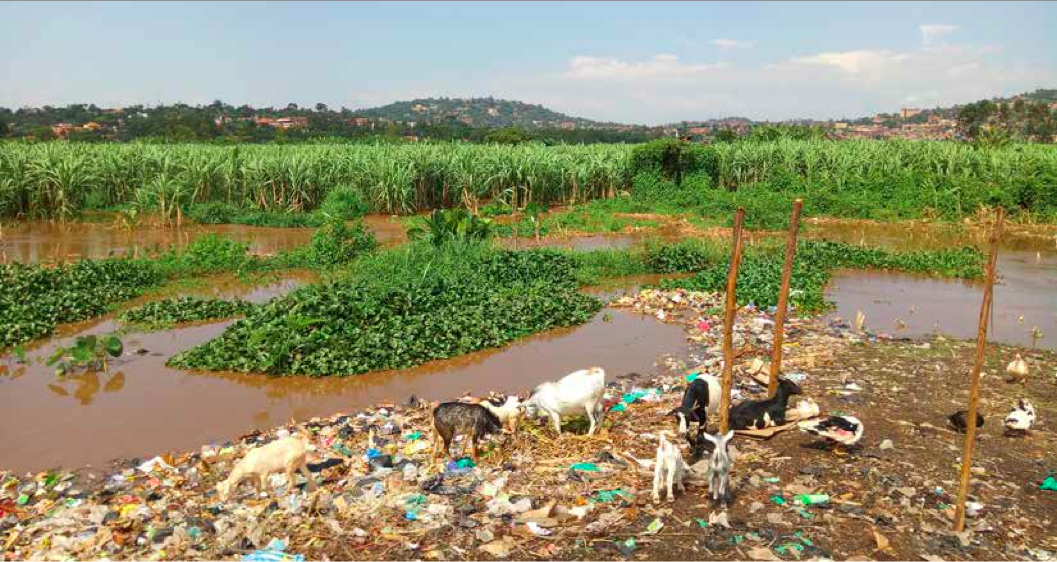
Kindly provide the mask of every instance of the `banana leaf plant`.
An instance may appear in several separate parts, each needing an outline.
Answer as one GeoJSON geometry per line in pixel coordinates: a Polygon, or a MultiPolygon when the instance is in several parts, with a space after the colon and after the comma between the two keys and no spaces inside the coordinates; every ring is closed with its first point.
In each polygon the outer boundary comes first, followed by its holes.
{"type": "Polygon", "coordinates": [[[432,212],[428,218],[423,219],[422,226],[411,227],[407,232],[409,239],[414,240],[426,239],[434,246],[441,246],[452,241],[475,241],[486,240],[492,236],[492,221],[472,214],[467,209],[460,208],[447,210],[437,209],[432,212]]]}

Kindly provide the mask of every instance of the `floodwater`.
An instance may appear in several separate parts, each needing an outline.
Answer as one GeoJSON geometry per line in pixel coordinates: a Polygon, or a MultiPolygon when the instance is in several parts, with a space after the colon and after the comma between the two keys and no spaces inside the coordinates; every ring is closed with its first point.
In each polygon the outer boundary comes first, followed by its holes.
{"type": "MultiPolygon", "coordinates": [[[[839,271],[827,289],[827,296],[837,307],[829,316],[853,320],[858,311],[864,312],[868,329],[897,336],[914,337],[936,334],[957,338],[976,338],[983,288],[982,283],[889,272],[863,271],[839,271]]],[[[1057,231],[1042,230],[1028,235],[1011,232],[1003,238],[1000,248],[992,320],[989,326],[989,341],[1057,350],[1057,235],[1057,231]]],[[[968,232],[956,227],[867,224],[826,224],[810,226],[805,235],[857,244],[862,243],[905,251],[956,247],[972,245],[987,253],[987,232],[975,231],[968,232]]]]}
{"type": "MultiPolygon", "coordinates": [[[[257,255],[270,255],[308,243],[315,229],[311,228],[280,228],[239,225],[203,225],[187,224],[178,228],[172,227],[142,225],[130,230],[117,227],[112,222],[87,222],[65,223],[31,221],[1,225],[0,230],[0,263],[20,262],[27,263],[69,261],[84,258],[101,258],[111,256],[135,256],[148,252],[154,252],[173,246],[180,248],[207,234],[216,234],[249,244],[251,253],[257,255]]],[[[391,246],[407,240],[403,226],[388,215],[369,215],[363,219],[382,245],[391,246]]]]}
{"type": "MultiPolygon", "coordinates": [[[[18,365],[9,359],[0,376],[0,427],[4,427],[4,446],[0,448],[0,468],[24,471],[57,467],[99,466],[114,458],[142,457],[170,450],[190,450],[207,443],[229,441],[244,433],[310,417],[349,411],[387,401],[402,402],[413,394],[424,399],[448,399],[469,392],[481,394],[489,390],[524,393],[539,383],[591,365],[602,366],[610,376],[651,370],[661,354],[685,355],[685,334],[682,328],[625,310],[610,309],[599,313],[591,322],[578,327],[555,330],[521,339],[506,347],[433,362],[415,368],[346,377],[313,378],[179,371],[163,365],[171,355],[219,336],[231,321],[126,336],[126,355],[110,364],[109,373],[77,374],[58,379],[36,358],[47,357],[57,344],[70,344],[72,337],[61,338],[31,352],[29,365],[18,365]]],[[[106,320],[81,333],[105,333],[118,327],[106,320]]]]}

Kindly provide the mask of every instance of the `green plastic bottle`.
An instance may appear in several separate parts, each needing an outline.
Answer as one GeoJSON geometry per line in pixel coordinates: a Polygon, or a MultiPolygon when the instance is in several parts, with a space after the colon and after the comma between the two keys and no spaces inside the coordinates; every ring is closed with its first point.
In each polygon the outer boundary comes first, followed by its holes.
{"type": "Polygon", "coordinates": [[[800,504],[805,506],[816,505],[823,505],[829,503],[830,497],[825,494],[803,494],[798,496],[798,500],[800,504]]]}

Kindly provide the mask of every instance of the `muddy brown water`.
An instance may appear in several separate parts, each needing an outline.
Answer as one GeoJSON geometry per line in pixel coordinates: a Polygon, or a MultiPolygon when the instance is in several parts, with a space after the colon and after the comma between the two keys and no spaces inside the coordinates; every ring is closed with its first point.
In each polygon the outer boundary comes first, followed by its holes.
{"type": "MultiPolygon", "coordinates": [[[[216,234],[249,244],[251,253],[257,255],[270,255],[308,243],[315,229],[311,228],[280,228],[239,225],[200,225],[188,224],[181,227],[141,226],[131,230],[116,227],[110,222],[89,222],[63,223],[32,221],[10,224],[5,222],[0,229],[0,263],[18,262],[25,263],[68,261],[83,258],[101,258],[111,256],[133,256],[170,247],[180,248],[207,234],[216,234]]],[[[368,215],[363,220],[383,246],[394,245],[406,240],[404,227],[388,215],[368,215]]]]}
{"type": "MultiPolygon", "coordinates": [[[[192,450],[206,443],[227,441],[248,432],[310,417],[351,411],[385,401],[404,402],[412,393],[423,399],[454,398],[467,391],[480,394],[490,390],[525,393],[536,384],[591,365],[603,366],[611,376],[651,370],[661,354],[684,355],[685,337],[683,329],[623,310],[607,310],[585,325],[529,336],[501,349],[483,351],[448,360],[432,362],[415,368],[346,377],[319,378],[188,372],[167,368],[164,363],[171,355],[217,337],[231,322],[182,327],[169,331],[135,334],[125,337],[126,355],[111,364],[109,373],[76,374],[59,379],[35,358],[48,356],[56,345],[68,345],[73,337],[61,338],[31,352],[29,366],[9,363],[0,381],[0,427],[4,427],[4,446],[0,448],[0,467],[21,471],[103,464],[112,459],[148,456],[169,450],[192,450]],[[139,347],[148,351],[142,355],[134,353],[139,347]]],[[[104,321],[80,333],[106,333],[119,327],[112,321],[104,321]]]]}
{"type": "MultiPolygon", "coordinates": [[[[983,287],[982,283],[937,278],[903,273],[847,270],[837,272],[826,291],[827,296],[837,307],[828,316],[852,320],[858,311],[864,312],[868,329],[903,337],[918,337],[937,333],[956,338],[976,338],[983,287]]],[[[1008,232],[999,250],[998,281],[995,287],[993,321],[989,325],[989,340],[1009,344],[1057,350],[1057,237],[1048,230],[1032,236],[1008,232]],[[1032,337],[1035,327],[1041,332],[1041,337],[1032,337]]],[[[964,230],[958,227],[873,224],[825,224],[808,227],[806,237],[820,237],[855,244],[862,243],[904,251],[958,247],[972,244],[987,253],[986,232],[964,230]]]]}

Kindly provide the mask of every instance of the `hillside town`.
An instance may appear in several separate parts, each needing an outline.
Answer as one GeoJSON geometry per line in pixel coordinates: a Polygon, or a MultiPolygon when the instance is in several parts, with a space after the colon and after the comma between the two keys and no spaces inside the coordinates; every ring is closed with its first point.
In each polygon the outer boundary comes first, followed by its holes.
{"type": "Polygon", "coordinates": [[[310,108],[291,103],[283,108],[236,107],[219,101],[201,107],[183,104],[105,108],[80,103],[62,108],[51,107],[10,109],[0,108],[0,136],[33,140],[128,141],[138,138],[162,138],[168,140],[226,140],[234,142],[292,141],[326,137],[364,138],[384,137],[412,142],[426,140],[465,140],[491,143],[496,137],[489,132],[512,128],[523,132],[515,139],[573,143],[614,142],[636,143],[662,137],[677,138],[692,142],[722,142],[748,137],[759,128],[793,126],[812,131],[811,136],[833,139],[914,140],[969,140],[979,132],[1003,128],[1014,138],[1035,142],[1053,142],[1057,131],[1057,90],[1041,90],[1004,99],[999,98],[946,108],[901,107],[898,111],[845,120],[792,120],[780,122],[754,121],[740,116],[651,126],[597,121],[565,115],[534,104],[491,98],[430,98],[404,101],[362,110],[333,110],[321,103],[310,108]]]}

